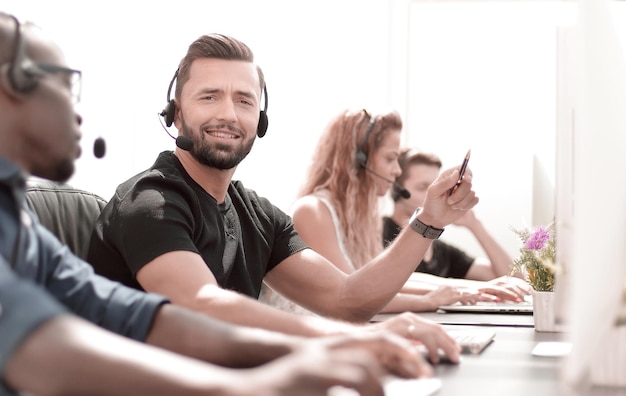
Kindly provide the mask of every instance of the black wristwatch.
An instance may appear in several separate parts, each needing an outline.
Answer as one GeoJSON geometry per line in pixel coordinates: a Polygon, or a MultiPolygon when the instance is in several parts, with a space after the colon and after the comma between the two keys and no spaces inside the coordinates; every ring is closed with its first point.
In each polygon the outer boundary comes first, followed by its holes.
{"type": "Polygon", "coordinates": [[[414,213],[410,218],[409,223],[412,229],[419,234],[426,238],[431,239],[438,239],[441,235],[443,233],[444,229],[435,228],[429,225],[425,224],[417,218],[417,217],[420,212],[422,208],[420,206],[414,213]]]}

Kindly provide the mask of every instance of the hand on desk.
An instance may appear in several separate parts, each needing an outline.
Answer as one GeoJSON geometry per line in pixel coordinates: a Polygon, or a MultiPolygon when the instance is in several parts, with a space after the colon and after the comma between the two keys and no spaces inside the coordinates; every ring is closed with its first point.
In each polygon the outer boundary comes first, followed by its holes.
{"type": "Polygon", "coordinates": [[[503,277],[496,278],[490,281],[484,282],[484,286],[479,288],[480,292],[491,295],[497,300],[507,300],[520,302],[524,300],[524,297],[531,294],[532,290],[531,286],[524,280],[516,277],[508,276],[501,276],[503,277]]]}
{"type": "Polygon", "coordinates": [[[366,331],[353,333],[347,336],[335,336],[318,339],[313,342],[318,342],[328,349],[338,351],[355,349],[366,350],[374,355],[377,361],[382,363],[387,373],[403,378],[412,378],[431,377],[433,373],[432,367],[424,360],[423,355],[418,348],[413,342],[386,330],[382,331],[370,331],[366,331]]]}
{"type": "Polygon", "coordinates": [[[465,279],[460,280],[456,280],[457,284],[457,289],[471,295],[476,292],[479,297],[473,302],[480,301],[509,301],[520,302],[524,300],[524,297],[531,294],[532,290],[531,286],[524,280],[516,277],[508,276],[502,276],[489,281],[481,281],[465,279]]]}
{"type": "Polygon", "coordinates": [[[252,391],[256,394],[269,394],[279,396],[297,395],[302,396],[326,396],[333,387],[339,387],[352,390],[358,395],[377,396],[384,396],[383,381],[386,375],[378,360],[368,351],[357,345],[352,347],[346,345],[329,348],[325,345],[318,343],[306,343],[301,349],[295,352],[266,365],[263,370],[257,369],[252,369],[252,378],[242,385],[245,393],[252,391]]]}
{"type": "Polygon", "coordinates": [[[474,289],[444,285],[437,288],[424,295],[433,304],[433,311],[437,309],[438,306],[453,304],[460,301],[463,304],[473,304],[484,299],[481,292],[475,289],[474,289]]]}
{"type": "Polygon", "coordinates": [[[407,339],[412,341],[418,345],[423,345],[428,351],[429,358],[435,365],[440,361],[439,350],[442,350],[451,362],[458,363],[460,354],[460,347],[456,341],[446,332],[442,326],[434,322],[424,319],[413,313],[406,312],[398,315],[390,319],[367,326],[366,329],[373,331],[390,331],[407,339]]]}
{"type": "Polygon", "coordinates": [[[332,393],[333,389],[339,388],[347,391],[346,395],[381,396],[385,394],[385,385],[391,373],[396,378],[412,379],[432,377],[433,371],[431,366],[426,362],[415,344],[410,341],[388,331],[365,331],[348,334],[308,339],[294,345],[292,352],[261,367],[250,370],[251,376],[249,380],[241,384],[242,394],[269,394],[277,396],[297,395],[302,396],[324,396],[343,393],[332,393]]]}

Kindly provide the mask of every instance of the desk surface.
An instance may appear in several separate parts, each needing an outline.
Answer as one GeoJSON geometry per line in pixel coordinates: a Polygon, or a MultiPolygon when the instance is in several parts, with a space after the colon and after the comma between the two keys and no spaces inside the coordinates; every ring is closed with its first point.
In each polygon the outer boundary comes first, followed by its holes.
{"type": "MultiPolygon", "coordinates": [[[[532,315],[474,314],[447,314],[430,313],[419,315],[443,324],[445,328],[472,327],[483,327],[491,324],[496,332],[496,338],[480,355],[462,355],[462,362],[458,365],[442,364],[435,367],[435,376],[441,380],[441,388],[434,394],[438,396],[463,395],[496,396],[545,396],[626,396],[626,388],[597,387],[573,390],[566,387],[560,380],[561,358],[532,356],[532,350],[541,342],[560,341],[565,339],[565,333],[550,333],[536,332],[532,323],[532,315]],[[478,322],[481,326],[472,326],[467,323],[478,322]]],[[[380,320],[387,316],[379,316],[380,320]]]]}
{"type": "MultiPolygon", "coordinates": [[[[505,326],[534,328],[533,316],[526,314],[500,314],[464,313],[448,313],[441,311],[433,312],[419,313],[420,316],[443,325],[463,325],[486,326],[505,326]]],[[[378,314],[371,320],[375,322],[385,320],[397,314],[378,314]]]]}
{"type": "Polygon", "coordinates": [[[435,375],[442,380],[442,386],[436,395],[453,395],[474,394],[483,396],[494,395],[504,395],[508,396],[519,395],[559,395],[559,358],[541,358],[532,356],[531,352],[539,341],[556,341],[561,337],[557,334],[537,333],[532,328],[520,327],[496,327],[496,338],[480,355],[463,355],[460,365],[440,365],[435,368],[435,375]]]}

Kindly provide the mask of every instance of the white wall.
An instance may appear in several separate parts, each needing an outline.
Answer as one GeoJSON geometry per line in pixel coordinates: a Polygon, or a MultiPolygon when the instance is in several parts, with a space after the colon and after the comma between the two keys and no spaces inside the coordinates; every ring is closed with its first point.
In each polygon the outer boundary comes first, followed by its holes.
{"type": "Polygon", "coordinates": [[[31,19],[56,36],[63,45],[72,66],[83,69],[83,99],[79,107],[84,119],[84,155],[78,162],[78,171],[72,182],[109,198],[120,181],[150,165],[159,151],[174,148],[174,143],[161,127],[157,114],[165,106],[167,87],[180,59],[191,42],[203,33],[218,32],[233,35],[250,45],[266,75],[269,97],[269,130],[266,137],[257,141],[252,153],[235,175],[282,207],[290,203],[306,167],[306,161],[319,132],[333,115],[347,106],[377,106],[386,103],[388,6],[385,2],[362,0],[336,2],[325,0],[308,4],[277,0],[266,2],[251,0],[223,1],[154,1],[149,3],[115,0],[100,3],[64,0],[53,3],[43,0],[4,0],[3,8],[25,19],[31,19]],[[108,150],[104,159],[96,161],[91,154],[92,141],[101,134],[107,140],[108,150]]]}
{"type": "MultiPolygon", "coordinates": [[[[540,2],[512,1],[413,1],[410,8],[406,119],[408,143],[438,153],[447,167],[459,164],[468,149],[473,150],[470,165],[474,173],[474,184],[481,200],[475,210],[487,226],[515,257],[518,253],[519,241],[510,228],[549,223],[554,217],[554,165],[556,113],[557,26],[572,24],[576,19],[576,4],[571,2],[544,1],[540,2]]],[[[463,246],[475,254],[481,254],[480,245],[466,229],[450,227],[442,238],[463,246]]]]}
{"type": "MultiPolygon", "coordinates": [[[[331,117],[346,107],[367,108],[394,106],[406,117],[405,143],[440,153],[446,167],[458,163],[469,147],[473,150],[470,164],[481,200],[477,211],[514,256],[519,246],[509,227],[531,221],[532,174],[533,154],[538,154],[551,170],[555,121],[555,16],[548,1],[534,3],[535,10],[525,14],[521,9],[493,9],[503,2],[438,2],[402,0],[319,0],[311,2],[280,0],[195,1],[191,0],[139,2],[115,0],[105,2],[26,0],[3,0],[3,10],[34,21],[59,39],[72,66],[83,70],[83,99],[78,108],[84,118],[83,154],[71,183],[109,198],[119,182],[151,165],[158,152],[175,147],[173,141],[163,130],[157,116],[166,103],[166,90],[175,68],[191,42],[205,32],[219,32],[233,35],[250,45],[267,77],[270,127],[266,137],[257,141],[252,152],[234,176],[287,210],[301,182],[318,135],[331,117]],[[95,137],[102,136],[108,141],[106,158],[97,161],[90,152],[95,137]],[[531,15],[546,15],[543,20],[531,15]]],[[[475,254],[480,254],[477,244],[462,231],[452,228],[444,235],[475,254]]]]}

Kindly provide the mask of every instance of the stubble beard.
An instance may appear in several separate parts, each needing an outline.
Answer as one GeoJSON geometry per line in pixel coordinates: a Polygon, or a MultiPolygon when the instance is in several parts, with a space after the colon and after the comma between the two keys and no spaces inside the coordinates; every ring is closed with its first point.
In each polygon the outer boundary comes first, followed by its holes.
{"type": "Polygon", "coordinates": [[[182,131],[183,135],[189,138],[193,141],[193,146],[189,153],[200,163],[206,166],[222,170],[228,170],[238,166],[241,161],[248,155],[252,148],[255,139],[250,139],[249,143],[244,142],[234,148],[230,145],[217,143],[213,146],[210,146],[203,132],[195,135],[182,119],[182,131]]]}
{"type": "Polygon", "coordinates": [[[34,176],[49,180],[54,182],[63,183],[67,182],[73,175],[75,171],[75,163],[74,159],[65,159],[55,164],[57,165],[51,167],[49,166],[42,169],[33,169],[32,173],[34,176]]]}

